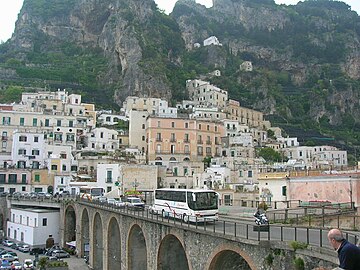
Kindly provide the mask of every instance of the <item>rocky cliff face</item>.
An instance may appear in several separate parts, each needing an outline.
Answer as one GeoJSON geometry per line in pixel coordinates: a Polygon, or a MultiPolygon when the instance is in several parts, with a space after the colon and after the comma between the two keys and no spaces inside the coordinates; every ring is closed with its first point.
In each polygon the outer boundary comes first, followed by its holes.
{"type": "Polygon", "coordinates": [[[26,1],[20,13],[16,26],[16,30],[10,42],[18,51],[27,52],[31,52],[36,48],[37,36],[44,36],[51,42],[46,46],[42,46],[42,50],[52,50],[52,43],[70,42],[82,47],[100,48],[108,61],[108,69],[103,73],[98,75],[98,79],[105,88],[111,85],[116,85],[115,98],[119,105],[126,96],[131,95],[145,96],[150,94],[150,90],[155,95],[170,98],[172,93],[168,85],[160,79],[147,76],[138,64],[142,59],[142,49],[139,43],[142,33],[135,29],[134,25],[138,25],[143,29],[149,26],[149,22],[156,10],[153,1],[147,0],[106,0],[102,1],[92,0],[71,1],[74,5],[62,13],[54,11],[54,16],[45,17],[37,14],[34,10],[35,6],[31,5],[30,1],[26,1]]]}

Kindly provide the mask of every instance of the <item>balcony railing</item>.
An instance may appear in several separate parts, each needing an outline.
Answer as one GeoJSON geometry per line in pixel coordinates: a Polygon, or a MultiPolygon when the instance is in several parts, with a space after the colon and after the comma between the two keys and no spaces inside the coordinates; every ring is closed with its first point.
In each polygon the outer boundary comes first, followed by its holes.
{"type": "Polygon", "coordinates": [[[203,144],[203,141],[201,140],[197,140],[198,145],[199,144],[203,144]]]}
{"type": "Polygon", "coordinates": [[[190,143],[190,140],[188,139],[184,139],[183,142],[186,143],[190,143]]]}
{"type": "Polygon", "coordinates": [[[3,141],[7,141],[8,140],[8,136],[3,136],[1,137],[3,141]]]}
{"type": "Polygon", "coordinates": [[[162,142],[164,140],[161,138],[156,138],[156,142],[162,142]]]}
{"type": "Polygon", "coordinates": [[[170,142],[176,142],[176,138],[172,138],[171,137],[170,142]]]}
{"type": "Polygon", "coordinates": [[[211,145],[213,143],[209,140],[207,140],[206,143],[207,145],[211,145]]]}

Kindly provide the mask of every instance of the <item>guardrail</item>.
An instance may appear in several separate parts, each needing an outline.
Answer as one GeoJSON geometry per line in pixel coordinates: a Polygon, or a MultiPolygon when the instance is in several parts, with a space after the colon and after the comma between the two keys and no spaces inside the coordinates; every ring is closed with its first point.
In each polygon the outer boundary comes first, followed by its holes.
{"type": "MultiPolygon", "coordinates": [[[[289,242],[294,241],[306,243],[308,245],[329,249],[333,249],[328,242],[327,235],[329,228],[315,228],[296,226],[271,224],[267,225],[256,225],[251,222],[222,220],[217,221],[209,220],[201,223],[197,221],[193,223],[184,221],[180,219],[176,219],[150,212],[148,209],[141,211],[125,207],[120,208],[113,205],[105,204],[93,201],[80,200],[80,203],[89,205],[144,219],[165,223],[174,226],[184,227],[215,234],[219,236],[229,236],[242,239],[246,239],[258,241],[280,241],[289,242]]],[[[350,242],[356,244],[359,242],[359,237],[356,233],[344,231],[344,237],[350,242]]]]}

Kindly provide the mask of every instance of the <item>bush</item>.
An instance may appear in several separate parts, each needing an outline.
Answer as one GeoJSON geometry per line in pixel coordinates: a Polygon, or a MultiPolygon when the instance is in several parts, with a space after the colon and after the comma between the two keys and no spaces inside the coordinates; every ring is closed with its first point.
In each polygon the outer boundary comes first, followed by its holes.
{"type": "Polygon", "coordinates": [[[294,265],[296,270],[303,270],[305,269],[304,264],[305,266],[303,259],[298,257],[294,259],[294,265]]]}
{"type": "Polygon", "coordinates": [[[290,244],[290,245],[294,250],[295,251],[299,249],[306,249],[308,246],[308,244],[306,243],[296,241],[292,241],[290,244]]]}

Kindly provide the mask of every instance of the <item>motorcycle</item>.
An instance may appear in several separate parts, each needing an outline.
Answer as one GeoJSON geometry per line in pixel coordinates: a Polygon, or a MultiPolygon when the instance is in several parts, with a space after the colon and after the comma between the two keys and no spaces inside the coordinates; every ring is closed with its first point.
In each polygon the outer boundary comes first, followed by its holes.
{"type": "Polygon", "coordinates": [[[254,214],[255,220],[256,225],[268,225],[269,223],[268,219],[265,214],[266,213],[259,213],[258,211],[254,214]]]}

